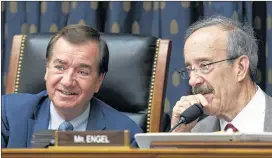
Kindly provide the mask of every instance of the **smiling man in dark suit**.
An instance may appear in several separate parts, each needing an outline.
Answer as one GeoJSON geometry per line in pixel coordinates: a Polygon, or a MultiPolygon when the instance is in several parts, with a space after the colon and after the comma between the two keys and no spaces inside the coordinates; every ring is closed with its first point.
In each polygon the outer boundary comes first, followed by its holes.
{"type": "Polygon", "coordinates": [[[47,52],[46,56],[47,60],[46,72],[44,78],[46,82],[46,90],[34,95],[32,94],[10,94],[2,96],[2,131],[1,133],[2,147],[11,147],[16,148],[31,147],[31,138],[32,134],[38,131],[47,129],[52,130],[72,130],[76,131],[95,130],[129,130],[132,145],[136,144],[135,143],[133,134],[143,132],[138,125],[124,114],[119,112],[97,98],[93,97],[94,93],[98,92],[105,76],[108,70],[109,54],[106,43],[100,38],[100,34],[95,30],[85,25],[69,25],[58,32],[50,41],[47,48],[47,52]]]}

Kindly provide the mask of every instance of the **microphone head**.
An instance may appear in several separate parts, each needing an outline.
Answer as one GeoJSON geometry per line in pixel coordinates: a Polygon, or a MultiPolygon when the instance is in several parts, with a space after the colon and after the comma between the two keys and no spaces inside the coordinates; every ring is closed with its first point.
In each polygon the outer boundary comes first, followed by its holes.
{"type": "Polygon", "coordinates": [[[183,119],[185,124],[188,124],[195,120],[203,114],[203,106],[200,104],[195,104],[191,106],[187,109],[181,114],[181,119],[183,119]]]}
{"type": "Polygon", "coordinates": [[[31,145],[32,143],[32,148],[47,148],[49,146],[53,146],[55,142],[54,143],[55,134],[55,130],[46,130],[42,131],[39,131],[33,134],[32,136],[31,145]]]}

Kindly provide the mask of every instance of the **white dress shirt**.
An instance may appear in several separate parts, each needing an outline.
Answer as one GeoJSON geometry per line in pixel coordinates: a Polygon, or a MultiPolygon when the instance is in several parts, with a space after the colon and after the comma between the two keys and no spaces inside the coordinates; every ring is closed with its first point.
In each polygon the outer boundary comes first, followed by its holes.
{"type": "MultiPolygon", "coordinates": [[[[230,123],[234,125],[238,130],[239,132],[246,133],[257,133],[264,132],[265,109],[266,107],[265,98],[265,94],[259,86],[257,86],[257,91],[250,101],[230,123]]],[[[223,119],[220,119],[220,123],[221,131],[224,131],[225,126],[229,123],[223,119]]]]}
{"type": "MultiPolygon", "coordinates": [[[[87,108],[81,115],[70,121],[70,122],[73,126],[74,127],[74,131],[86,131],[88,120],[90,109],[90,103],[89,103],[87,108]]],[[[54,106],[52,102],[50,104],[50,117],[48,129],[51,130],[56,130],[58,129],[60,124],[64,122],[65,120],[61,117],[59,115],[56,111],[54,106]]]]}

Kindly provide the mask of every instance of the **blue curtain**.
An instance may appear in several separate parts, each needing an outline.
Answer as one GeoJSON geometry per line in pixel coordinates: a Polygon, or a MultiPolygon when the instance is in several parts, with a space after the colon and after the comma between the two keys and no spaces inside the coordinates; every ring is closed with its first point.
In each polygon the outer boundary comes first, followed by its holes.
{"type": "Polygon", "coordinates": [[[214,14],[220,14],[238,20],[252,24],[256,32],[259,43],[259,71],[258,76],[261,88],[265,90],[268,94],[272,95],[272,2],[211,2],[207,1],[203,2],[153,2],[149,1],[143,2],[127,2],[123,1],[113,2],[99,2],[95,1],[89,2],[67,2],[49,2],[45,1],[35,2],[21,2],[16,1],[10,2],[2,2],[1,13],[2,25],[1,43],[2,73],[2,95],[4,92],[6,79],[8,68],[12,39],[15,34],[22,34],[40,32],[55,32],[66,25],[78,23],[86,24],[102,32],[128,33],[148,35],[172,40],[172,53],[168,77],[167,92],[165,103],[166,106],[165,111],[171,113],[172,108],[180,97],[186,94],[190,91],[187,81],[181,80],[177,72],[178,69],[184,66],[182,53],[184,41],[183,39],[186,28],[193,22],[204,16],[210,16],[214,14]]]}

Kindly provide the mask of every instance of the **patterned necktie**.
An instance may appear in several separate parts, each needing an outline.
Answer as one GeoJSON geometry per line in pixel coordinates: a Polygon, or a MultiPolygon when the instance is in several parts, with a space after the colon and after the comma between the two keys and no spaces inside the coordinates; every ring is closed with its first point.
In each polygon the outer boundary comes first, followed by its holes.
{"type": "Polygon", "coordinates": [[[228,123],[224,129],[225,132],[230,132],[235,133],[233,132],[238,132],[238,129],[237,128],[232,125],[234,124],[228,123]]]}
{"type": "Polygon", "coordinates": [[[70,131],[71,129],[71,132],[74,128],[72,124],[68,121],[63,121],[65,122],[61,123],[58,129],[58,130],[63,131],[70,131]]]}

